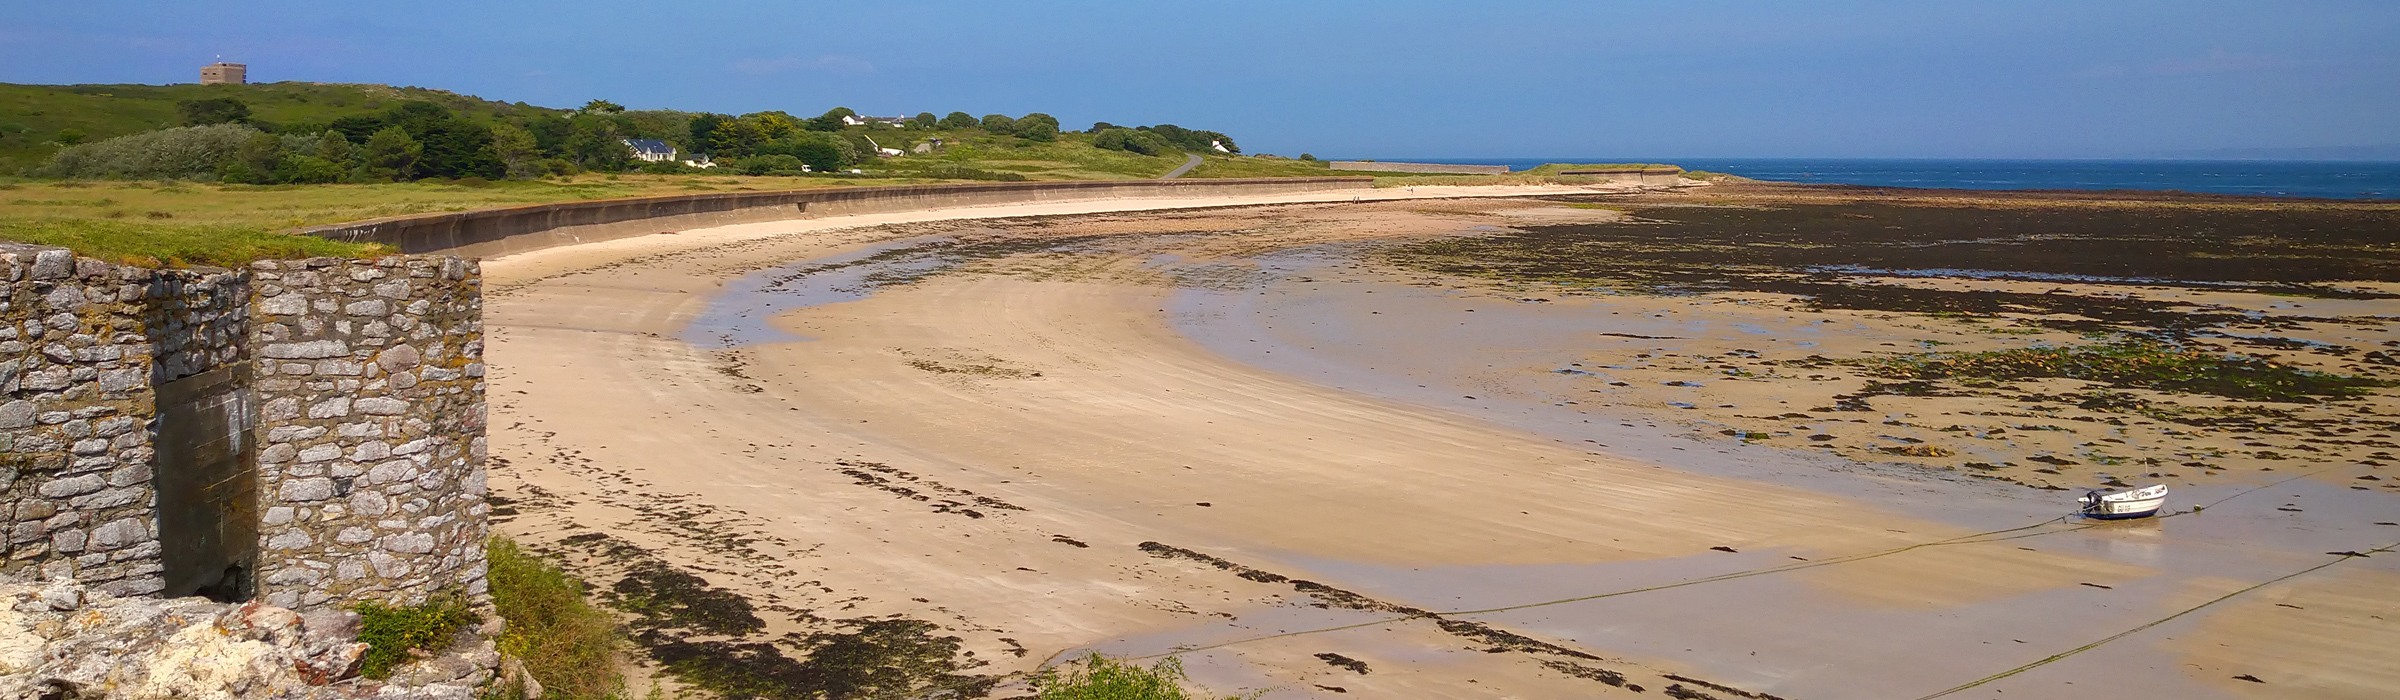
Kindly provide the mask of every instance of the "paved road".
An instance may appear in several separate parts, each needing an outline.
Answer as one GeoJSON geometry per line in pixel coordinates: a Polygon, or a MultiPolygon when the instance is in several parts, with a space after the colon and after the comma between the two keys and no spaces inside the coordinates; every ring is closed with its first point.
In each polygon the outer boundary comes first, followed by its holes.
{"type": "Polygon", "coordinates": [[[1188,154],[1186,162],[1158,179],[1164,180],[1177,179],[1202,164],[1202,156],[1198,154],[1188,154]]]}

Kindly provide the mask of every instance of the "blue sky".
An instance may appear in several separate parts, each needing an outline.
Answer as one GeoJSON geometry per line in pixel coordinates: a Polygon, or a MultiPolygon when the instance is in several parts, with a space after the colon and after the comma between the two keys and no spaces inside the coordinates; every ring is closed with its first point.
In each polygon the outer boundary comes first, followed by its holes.
{"type": "Polygon", "coordinates": [[[2195,149],[2353,146],[2400,143],[2400,3],[2389,0],[2157,0],[1501,2],[1114,2],[718,1],[687,4],[616,2],[77,2],[22,2],[0,28],[0,83],[186,83],[215,55],[250,64],[254,81],[372,82],[437,87],[497,99],[567,107],[597,96],[639,108],[815,113],[839,104],[870,113],[1049,111],[1069,125],[1170,122],[1231,133],[1251,152],[1364,157],[2109,157],[2195,149]]]}

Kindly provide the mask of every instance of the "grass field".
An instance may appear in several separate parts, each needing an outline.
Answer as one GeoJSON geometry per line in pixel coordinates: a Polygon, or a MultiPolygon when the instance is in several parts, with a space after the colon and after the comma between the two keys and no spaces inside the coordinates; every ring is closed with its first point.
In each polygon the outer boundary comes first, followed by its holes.
{"type": "Polygon", "coordinates": [[[236,185],[179,181],[74,181],[24,180],[0,182],[0,222],[75,220],[243,226],[274,230],[398,215],[493,208],[514,205],[641,196],[896,184],[918,180],[831,175],[814,177],[750,177],[734,175],[669,175],[623,174],[579,176],[541,180],[464,183],[425,181],[402,183],[303,185],[236,185]]]}

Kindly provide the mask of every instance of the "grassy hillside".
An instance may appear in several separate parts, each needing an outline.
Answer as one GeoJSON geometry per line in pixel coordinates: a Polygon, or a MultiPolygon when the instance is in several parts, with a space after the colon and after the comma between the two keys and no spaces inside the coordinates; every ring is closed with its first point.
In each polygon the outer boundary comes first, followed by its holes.
{"type": "Polygon", "coordinates": [[[433,89],[362,84],[332,84],[285,82],[243,85],[36,85],[0,84],[0,172],[13,172],[42,162],[59,147],[54,143],[63,129],[82,131],[86,142],[179,125],[176,104],[185,100],[232,97],[249,105],[254,119],[277,124],[328,122],[339,117],[378,113],[402,101],[433,101],[471,119],[486,121],[508,116],[560,110],[486,100],[433,89]]]}
{"type": "MultiPolygon", "coordinates": [[[[981,129],[906,131],[885,128],[862,131],[884,145],[897,137],[912,145],[938,137],[944,145],[933,153],[885,159],[859,166],[869,174],[934,179],[956,179],[956,167],[1018,174],[1032,180],[1146,179],[1158,177],[1185,163],[1186,155],[1179,153],[1151,156],[1094,147],[1089,133],[1062,133],[1054,142],[1035,142],[1013,137],[989,135],[981,129]]],[[[1186,178],[1320,176],[1333,174],[1320,162],[1212,154],[1186,178]]]]}
{"type": "MultiPolygon", "coordinates": [[[[280,242],[275,238],[296,227],[407,214],[491,208],[523,204],[669,194],[976,181],[1154,179],[1183,165],[1188,155],[1170,150],[1154,155],[1099,148],[1093,134],[1075,132],[1024,136],[990,132],[980,126],[911,129],[876,124],[841,128],[834,145],[868,157],[837,172],[802,173],[792,155],[780,155],[791,167],[770,163],[763,146],[757,158],[719,158],[722,167],[707,170],[649,169],[644,172],[610,172],[617,166],[542,168],[529,179],[489,180],[482,176],[368,183],[351,176],[346,184],[235,184],[204,176],[195,180],[25,179],[6,175],[45,163],[60,147],[60,132],[73,132],[85,143],[180,125],[179,102],[230,97],[248,106],[251,121],[265,127],[324,124],[343,117],[382,115],[405,102],[432,102],[471,122],[557,125],[561,116],[615,130],[682,141],[695,114],[665,111],[628,112],[614,117],[480,99],[440,90],[372,85],[287,82],[249,85],[95,85],[49,86],[0,84],[0,238],[64,245],[95,257],[194,264],[231,264],[262,255],[339,254],[310,242],[280,242]],[[904,150],[899,157],[876,157],[869,146],[904,150]]],[[[1209,153],[1189,178],[1324,176],[1333,174],[1323,162],[1209,153]]]]}

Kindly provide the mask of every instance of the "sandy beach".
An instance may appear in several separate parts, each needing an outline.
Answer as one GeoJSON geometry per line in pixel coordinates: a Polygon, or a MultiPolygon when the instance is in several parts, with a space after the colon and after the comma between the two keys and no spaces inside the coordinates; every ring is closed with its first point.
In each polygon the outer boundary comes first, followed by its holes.
{"type": "MultiPolygon", "coordinates": [[[[1999,698],[2003,697],[2382,698],[2400,691],[2400,554],[2374,551],[2400,539],[2400,389],[2400,318],[2385,270],[2269,281],[2063,271],[2054,276],[1890,273],[1906,259],[1831,269],[1816,261],[1741,257],[1759,243],[1710,239],[1723,214],[1871,205],[1898,230],[1966,211],[2161,212],[2169,203],[2233,221],[2258,208],[2236,203],[1980,200],[1709,187],[1682,192],[1420,187],[1338,195],[1213,200],[1068,202],[755,224],[632,238],[486,259],[492,477],[500,529],[582,572],[631,622],[644,670],[671,685],[846,694],[940,690],[1010,698],[1028,671],[1093,652],[1145,660],[1173,654],[1211,691],[1301,697],[1999,698]],[[2274,363],[2276,377],[2359,376],[2358,388],[2153,381],[2137,386],[2060,377],[1898,376],[1948,357],[2113,342],[2148,332],[2274,363]],[[2167,483],[2177,491],[2171,517],[2108,524],[2067,517],[2075,494],[2111,483],[2167,483]]],[[[2332,221],[2391,221],[2388,206],[2323,211],[2332,221]]]]}

